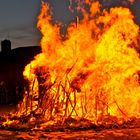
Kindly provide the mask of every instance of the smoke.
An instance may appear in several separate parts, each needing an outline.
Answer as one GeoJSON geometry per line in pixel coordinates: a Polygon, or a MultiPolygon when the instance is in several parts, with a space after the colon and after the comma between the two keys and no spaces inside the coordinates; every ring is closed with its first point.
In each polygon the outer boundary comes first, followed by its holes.
{"type": "Polygon", "coordinates": [[[107,7],[114,6],[115,5],[128,7],[129,6],[135,2],[135,0],[112,0],[114,1],[110,0],[99,0],[103,5],[103,6],[107,7]]]}
{"type": "Polygon", "coordinates": [[[87,2],[84,0],[69,0],[69,10],[72,12],[77,11],[75,12],[81,11],[84,6],[84,4],[87,2]]]}

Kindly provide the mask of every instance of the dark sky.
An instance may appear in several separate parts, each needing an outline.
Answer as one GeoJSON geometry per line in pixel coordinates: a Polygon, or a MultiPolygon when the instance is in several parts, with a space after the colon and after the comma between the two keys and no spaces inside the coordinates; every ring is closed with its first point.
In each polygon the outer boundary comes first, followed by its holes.
{"type": "Polygon", "coordinates": [[[12,46],[14,47],[30,45],[34,45],[38,44],[38,31],[36,28],[36,19],[40,9],[40,0],[0,0],[0,40],[7,38],[10,38],[12,42],[12,46]]]}
{"type": "MultiPolygon", "coordinates": [[[[11,39],[13,48],[16,47],[22,46],[37,45],[39,44],[39,40],[40,36],[39,32],[36,28],[37,16],[39,14],[40,8],[40,0],[0,0],[0,40],[7,38],[11,39]]],[[[60,21],[64,23],[68,23],[72,20],[75,15],[75,14],[67,10],[69,5],[69,0],[45,0],[43,1],[48,2],[52,5],[54,13],[54,19],[60,21]]],[[[104,7],[111,7],[117,5],[130,6],[136,17],[136,22],[140,24],[140,0],[135,0],[135,3],[132,5],[127,3],[127,0],[101,0],[99,1],[104,1],[103,3],[104,7]]]]}

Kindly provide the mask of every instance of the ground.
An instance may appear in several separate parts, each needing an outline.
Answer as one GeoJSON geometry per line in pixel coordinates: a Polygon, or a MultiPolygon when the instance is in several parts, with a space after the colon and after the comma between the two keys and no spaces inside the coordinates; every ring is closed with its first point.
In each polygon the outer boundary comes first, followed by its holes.
{"type": "MultiPolygon", "coordinates": [[[[4,130],[0,130],[0,140],[45,140],[49,139],[55,140],[59,139],[64,140],[62,139],[71,140],[93,140],[91,139],[100,140],[140,140],[140,128],[134,128],[130,129],[127,128],[123,129],[109,129],[97,131],[93,130],[79,131],[68,131],[68,130],[65,132],[52,132],[34,131],[14,131],[4,130]]],[[[0,114],[6,114],[11,111],[15,111],[16,109],[16,107],[12,105],[10,106],[0,106],[0,114]]]]}
{"type": "Polygon", "coordinates": [[[55,140],[59,139],[64,140],[62,139],[71,140],[90,140],[94,139],[101,140],[139,140],[140,138],[140,128],[135,128],[137,129],[130,129],[112,130],[104,130],[97,132],[96,132],[93,130],[86,131],[68,132],[50,132],[34,131],[22,132],[14,131],[0,130],[0,139],[3,140],[44,140],[51,139],[55,140]]]}

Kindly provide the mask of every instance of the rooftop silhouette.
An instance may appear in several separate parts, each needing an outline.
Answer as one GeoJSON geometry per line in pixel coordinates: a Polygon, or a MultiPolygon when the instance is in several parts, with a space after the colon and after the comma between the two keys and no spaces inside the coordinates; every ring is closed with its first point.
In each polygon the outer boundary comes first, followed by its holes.
{"type": "Polygon", "coordinates": [[[26,85],[26,81],[23,76],[23,73],[25,66],[33,60],[35,56],[41,52],[41,48],[38,46],[34,46],[20,47],[15,49],[11,49],[11,41],[6,39],[6,40],[1,41],[1,45],[0,60],[0,104],[8,104],[15,103],[19,102],[17,101],[22,99],[23,91],[23,90],[26,85]]]}

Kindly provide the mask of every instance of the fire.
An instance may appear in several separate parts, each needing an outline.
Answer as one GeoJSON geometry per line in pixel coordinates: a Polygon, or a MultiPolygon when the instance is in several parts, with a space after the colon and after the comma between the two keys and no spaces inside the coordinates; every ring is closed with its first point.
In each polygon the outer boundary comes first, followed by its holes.
{"type": "Polygon", "coordinates": [[[60,32],[60,26],[51,22],[52,18],[49,9],[49,5],[45,3],[42,4],[41,12],[38,18],[38,22],[37,26],[40,30],[42,34],[41,45],[42,49],[42,53],[36,56],[34,60],[25,67],[24,75],[30,82],[30,91],[25,94],[23,101],[16,115],[30,114],[32,112],[39,114],[49,121],[53,120],[57,121],[66,119],[70,117],[76,119],[83,118],[95,123],[100,121],[101,118],[113,116],[117,118],[118,123],[121,118],[128,120],[132,117],[140,118],[140,87],[139,80],[140,62],[139,55],[136,50],[138,46],[137,41],[139,33],[139,26],[135,24],[133,19],[134,17],[129,9],[121,7],[111,8],[109,11],[105,10],[101,11],[101,6],[99,2],[91,2],[87,0],[84,2],[90,6],[90,13],[83,9],[82,8],[83,18],[76,25],[73,21],[68,27],[66,37],[62,36],[60,32]]]}

